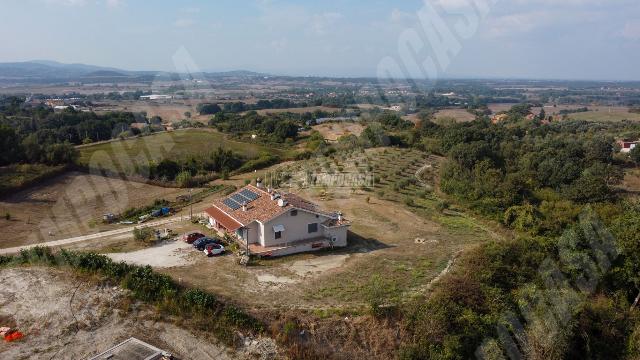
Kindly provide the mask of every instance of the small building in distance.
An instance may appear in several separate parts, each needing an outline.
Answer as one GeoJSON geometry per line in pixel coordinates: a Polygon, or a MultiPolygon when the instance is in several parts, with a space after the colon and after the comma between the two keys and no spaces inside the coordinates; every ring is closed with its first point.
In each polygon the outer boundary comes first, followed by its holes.
{"type": "Polygon", "coordinates": [[[169,95],[164,95],[154,94],[152,95],[146,95],[140,96],[139,100],[145,100],[156,101],[169,100],[173,99],[173,96],[169,95]]]}
{"type": "Polygon", "coordinates": [[[631,140],[621,139],[623,140],[618,140],[617,143],[620,146],[621,150],[619,150],[623,153],[630,153],[634,148],[640,144],[640,140],[631,140]]]}

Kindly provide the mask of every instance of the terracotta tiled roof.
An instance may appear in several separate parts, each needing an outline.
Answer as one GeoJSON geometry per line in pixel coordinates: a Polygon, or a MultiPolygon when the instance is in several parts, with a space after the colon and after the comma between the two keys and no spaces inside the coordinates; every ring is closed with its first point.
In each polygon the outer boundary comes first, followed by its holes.
{"type": "Polygon", "coordinates": [[[287,204],[282,207],[278,205],[278,200],[271,200],[271,194],[264,189],[256,187],[252,185],[248,185],[243,188],[230,195],[220,199],[216,199],[213,204],[220,212],[244,226],[249,224],[254,221],[265,223],[278,216],[292,209],[300,209],[330,217],[334,217],[334,214],[322,211],[317,205],[306,200],[294,194],[281,194],[281,198],[286,200],[287,204]],[[225,199],[244,190],[248,190],[258,195],[258,199],[248,203],[246,211],[241,208],[235,210],[222,203],[225,199]]]}
{"type": "Polygon", "coordinates": [[[331,217],[334,217],[338,215],[332,213],[326,212],[322,210],[315,204],[297,195],[293,194],[286,194],[282,196],[290,205],[296,208],[323,215],[331,217]]]}
{"type": "Polygon", "coordinates": [[[205,213],[212,217],[229,231],[234,231],[242,227],[242,225],[218,208],[214,206],[205,210],[205,213]]]}

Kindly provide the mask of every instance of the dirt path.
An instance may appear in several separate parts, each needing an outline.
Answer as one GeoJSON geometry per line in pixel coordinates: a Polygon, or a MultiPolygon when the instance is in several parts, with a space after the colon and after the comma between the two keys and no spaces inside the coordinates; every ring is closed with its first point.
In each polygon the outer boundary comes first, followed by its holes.
{"type": "Polygon", "coordinates": [[[155,227],[183,221],[186,219],[182,216],[173,217],[157,221],[145,223],[140,225],[114,230],[108,231],[87,235],[52,241],[48,242],[15,247],[10,248],[0,249],[0,254],[12,254],[17,253],[24,249],[28,249],[39,246],[48,247],[55,247],[72,244],[85,241],[131,233],[134,229],[139,228],[155,227]]]}
{"type": "Polygon", "coordinates": [[[188,265],[190,262],[189,258],[191,254],[205,256],[202,252],[198,252],[193,249],[192,245],[184,243],[183,241],[177,240],[167,242],[148,248],[132,252],[105,254],[112,259],[118,262],[123,261],[127,263],[138,265],[148,265],[159,268],[165,268],[188,265]]]}

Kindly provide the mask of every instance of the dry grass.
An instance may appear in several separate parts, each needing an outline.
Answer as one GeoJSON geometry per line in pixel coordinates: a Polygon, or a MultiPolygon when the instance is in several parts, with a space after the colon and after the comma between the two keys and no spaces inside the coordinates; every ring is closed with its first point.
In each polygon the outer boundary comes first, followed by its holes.
{"type": "Polygon", "coordinates": [[[475,116],[464,109],[445,109],[437,112],[435,116],[437,120],[446,117],[450,118],[454,118],[458,122],[469,122],[475,120],[475,116]]]}
{"type": "Polygon", "coordinates": [[[109,212],[118,213],[127,208],[150,203],[157,198],[173,199],[179,194],[184,194],[186,190],[165,188],[93,175],[72,172],[51,179],[41,184],[19,192],[4,198],[0,201],[0,213],[11,213],[11,220],[0,219],[0,230],[3,234],[0,244],[2,248],[24,245],[82,235],[108,229],[109,227],[100,223],[103,214],[109,212]]]}
{"type": "Polygon", "coordinates": [[[285,151],[257,144],[229,140],[226,135],[210,129],[187,129],[170,132],[164,132],[142,137],[114,141],[79,147],[80,155],[79,162],[92,168],[99,167],[121,173],[132,173],[135,166],[147,165],[152,160],[159,161],[165,158],[178,159],[192,155],[196,156],[205,155],[214,151],[220,147],[232,150],[248,158],[255,158],[264,152],[286,157],[285,151]]]}
{"type": "Polygon", "coordinates": [[[338,122],[336,123],[327,123],[319,125],[313,126],[313,129],[318,131],[326,140],[331,141],[337,141],[341,136],[348,135],[352,134],[359,137],[364,129],[364,127],[358,123],[348,122],[338,122]]]}
{"type": "Polygon", "coordinates": [[[270,109],[258,110],[258,114],[262,115],[284,113],[292,113],[297,114],[312,113],[318,110],[330,113],[339,112],[340,110],[339,108],[335,108],[322,106],[314,106],[310,107],[296,108],[274,109],[270,109]]]}

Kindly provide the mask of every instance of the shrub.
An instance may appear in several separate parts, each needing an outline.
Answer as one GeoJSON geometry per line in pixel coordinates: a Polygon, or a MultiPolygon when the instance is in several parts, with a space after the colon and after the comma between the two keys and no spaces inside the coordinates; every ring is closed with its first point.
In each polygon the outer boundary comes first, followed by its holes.
{"type": "Polygon", "coordinates": [[[144,243],[150,243],[154,241],[155,237],[155,231],[151,228],[135,228],[133,232],[134,238],[136,241],[144,243]]]}

